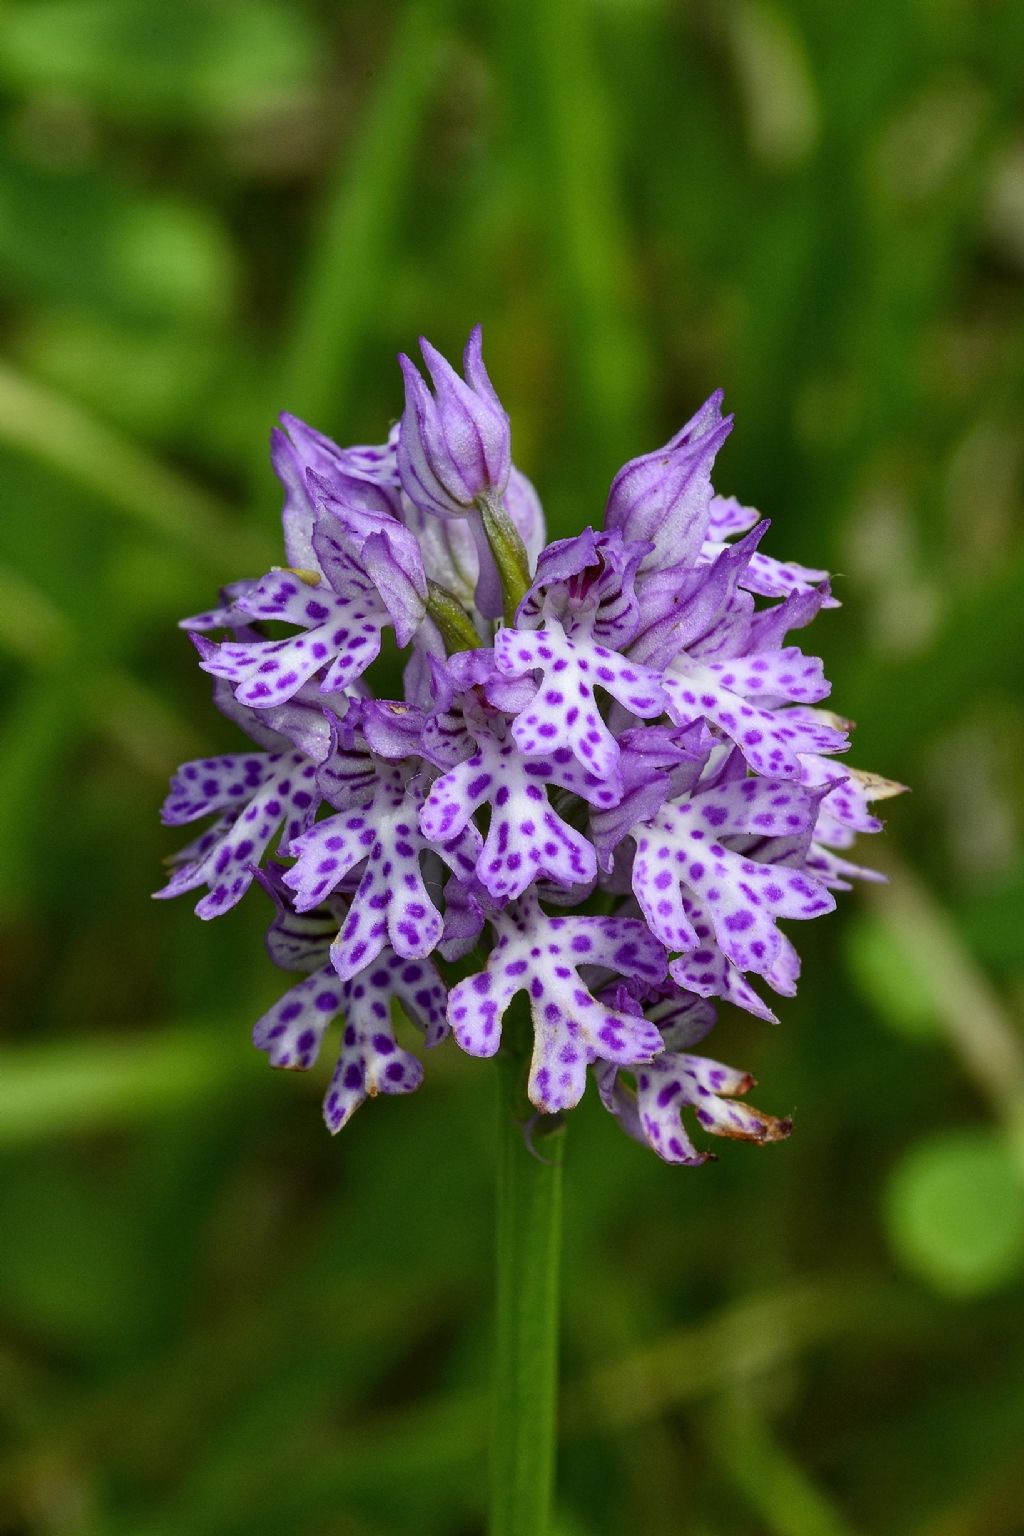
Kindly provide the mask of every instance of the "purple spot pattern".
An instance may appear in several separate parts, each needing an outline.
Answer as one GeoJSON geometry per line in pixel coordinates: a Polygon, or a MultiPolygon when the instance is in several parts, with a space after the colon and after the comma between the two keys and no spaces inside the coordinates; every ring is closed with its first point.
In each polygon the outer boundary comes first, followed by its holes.
{"type": "MultiPolygon", "coordinates": [[[[783,562],[757,551],[753,554],[737,582],[745,591],[769,598],[784,598],[794,593],[808,593],[828,582],[829,572],[804,566],[796,562],[783,562]]],[[[711,501],[706,534],[699,557],[699,564],[710,564],[729,548],[728,540],[748,532],[758,522],[760,514],[753,508],[743,506],[735,497],[715,497],[711,501]]],[[[829,593],[825,600],[825,606],[839,606],[829,593]]]]}
{"type": "Polygon", "coordinates": [[[700,674],[707,676],[746,699],[761,703],[816,703],[828,695],[831,686],[825,681],[821,659],[805,656],[795,645],[774,651],[752,652],[728,661],[711,661],[704,664],[700,674]]]}
{"type": "Polygon", "coordinates": [[[517,746],[527,756],[546,754],[554,746],[568,746],[582,768],[610,782],[618,790],[618,742],[600,714],[594,690],[606,692],[631,714],[650,719],[665,712],[665,694],[657,674],[596,643],[569,639],[555,619],[542,631],[500,630],[495,639],[495,658],[499,670],[511,677],[539,669],[543,676],[530,705],[517,715],[512,730],[517,746]]]}
{"type": "Polygon", "coordinates": [[[707,764],[714,742],[702,724],[681,728],[647,727],[623,732],[619,739],[621,751],[620,762],[623,792],[616,805],[595,805],[590,815],[590,827],[600,867],[606,875],[612,874],[614,854],[636,824],[654,816],[666,799],[679,797],[694,787],[707,764]]]}
{"type": "Polygon", "coordinates": [[[802,755],[800,781],[813,789],[831,785],[819,806],[816,836],[829,843],[845,847],[851,846],[857,834],[872,834],[882,830],[883,824],[869,809],[878,786],[882,792],[899,792],[901,786],[889,785],[869,775],[860,775],[846,764],[837,764],[813,755],[802,755]]]}
{"type": "Polygon", "coordinates": [[[299,912],[315,907],[334,891],[344,876],[361,866],[362,874],[348,913],[332,948],[332,961],[339,976],[345,981],[369,963],[388,942],[398,955],[407,958],[426,956],[437,946],[443,932],[443,918],[428,891],[420,864],[425,854],[436,851],[457,874],[472,875],[481,843],[479,833],[473,826],[434,846],[421,834],[418,823],[423,791],[417,779],[409,780],[400,766],[380,765],[372,797],[318,823],[290,845],[297,862],[284,876],[299,912]]]}
{"type": "Polygon", "coordinates": [[[257,865],[278,829],[283,827],[280,847],[284,849],[310,825],[319,803],[314,766],[301,752],[278,754],[242,754],[185,763],[175,776],[161,816],[167,825],[180,825],[217,811],[227,811],[213,828],[176,857],[174,871],[166,886],[155,894],[161,898],[169,898],[205,885],[209,891],[194,910],[206,920],[227,911],[239,901],[252,883],[257,865]]]}
{"type": "Polygon", "coordinates": [[[221,602],[212,609],[179,621],[179,627],[190,632],[202,632],[212,629],[232,626],[240,620],[246,622],[241,610],[237,606],[239,600],[248,595],[258,583],[253,579],[243,579],[226,584],[220,591],[221,602]]]}
{"type": "Polygon", "coordinates": [[[565,760],[529,760],[522,757],[515,743],[480,733],[477,752],[434,782],[420,814],[420,827],[427,840],[441,844],[464,832],[473,813],[484,804],[490,805],[489,828],[474,871],[495,902],[516,899],[539,876],[569,887],[588,884],[596,878],[596,856],[591,842],[557,815],[550,805],[546,785],[587,788],[588,793],[610,793],[595,779],[592,786],[584,783],[585,776],[567,750],[562,748],[565,760]]]}
{"type": "Polygon", "coordinates": [[[666,1051],[635,1071],[635,1089],[623,1082],[621,1069],[612,1063],[603,1064],[596,1077],[602,1102],[632,1138],[647,1145],[665,1162],[698,1166],[711,1159],[711,1154],[697,1150],[681,1123],[681,1110],[692,1109],[698,1126],[714,1135],[762,1143],[785,1139],[792,1131],[792,1121],[768,1115],[736,1099],[755,1084],[750,1075],[699,1055],[666,1051]]]}
{"type": "Polygon", "coordinates": [[[400,647],[408,644],[425,617],[427,586],[419,545],[413,532],[393,515],[388,496],[347,477],[333,484],[318,477],[314,484],[320,511],[312,535],[313,554],[331,590],[383,603],[400,647]]]}
{"type": "Polygon", "coordinates": [[[307,1070],[317,1058],[327,1028],[335,1017],[342,1014],[342,1035],[337,1064],[325,1097],[324,1116],[330,1130],[338,1131],[366,1096],[413,1092],[423,1077],[419,1060],[398,1046],[392,1026],[392,1005],[395,1000],[423,1034],[428,1050],[447,1038],[446,990],[431,960],[404,959],[387,947],[361,972],[341,982],[329,960],[331,939],[345,917],[345,904],[334,897],[309,913],[295,913],[279,867],[272,866],[259,877],[275,903],[276,914],[267,936],[269,954],[279,967],[313,973],[287,993],[254,1025],[253,1040],[276,1068],[307,1070]]]}
{"type": "Polygon", "coordinates": [[[651,547],[645,541],[626,541],[617,529],[600,533],[588,528],[580,536],[551,543],[540,556],[534,581],[516,612],[518,628],[538,628],[544,621],[557,620],[570,638],[587,638],[618,651],[624,649],[635,636],[640,624],[641,608],[635,585],[638,566],[651,547]]]}
{"type": "Polygon", "coordinates": [[[424,1031],[428,1048],[448,1033],[444,1017],[445,989],[430,962],[404,960],[386,948],[365,971],[342,983],[329,963],[290,989],[254,1026],[253,1040],[258,1049],[265,1050],[273,1067],[306,1071],[317,1059],[327,1027],[340,1012],[344,1018],[338,1060],[324,1098],[324,1116],[329,1129],[337,1133],[367,1097],[409,1093],[420,1086],[424,1070],[417,1058],[396,1043],[391,1016],[392,999],[397,999],[411,1019],[424,1031]]]}
{"type": "Polygon", "coordinates": [[[587,1065],[600,1059],[629,1065],[652,1059],[663,1047],[658,1028],[644,1017],[633,1017],[598,1000],[580,975],[580,968],[595,966],[654,985],[665,976],[664,952],[642,923],[632,919],[546,915],[531,893],[492,918],[496,939],[485,970],[460,982],[449,995],[448,1019],[458,1044],[472,1056],[491,1056],[499,1049],[503,1017],[514,996],[527,991],[535,1038],[528,1089],[530,1099],[541,1112],[553,1113],[576,1105],[584,1090],[587,1065]]]}
{"type": "Polygon", "coordinates": [[[651,1063],[637,1065],[630,1084],[619,1065],[600,1061],[594,1069],[600,1100],[630,1137],[651,1148],[666,1162],[697,1166],[713,1158],[711,1153],[698,1151],[681,1124],[681,1110],[692,1109],[698,1126],[715,1135],[761,1142],[783,1139],[791,1131],[791,1121],[773,1117],[735,1100],[755,1084],[751,1076],[691,1051],[715,1026],[715,1008],[669,981],[642,994],[640,998],[623,982],[613,985],[602,995],[631,1014],[645,1013],[659,1028],[666,1048],[651,1063]]]}
{"type": "Polygon", "coordinates": [[[855,881],[884,882],[885,876],[842,856],[854,843],[858,834],[881,832],[884,823],[869,809],[875,800],[889,798],[903,792],[903,786],[870,773],[865,773],[843,764],[838,765],[813,756],[802,756],[803,783],[826,790],[820,802],[812,841],[807,854],[807,867],[831,890],[850,890],[855,881]]]}
{"type": "MultiPolygon", "coordinates": [[[[829,573],[824,570],[806,567],[796,562],[782,562],[760,552],[754,552],[738,584],[748,592],[771,598],[783,598],[793,593],[807,593],[815,590],[828,580],[829,573]]],[[[709,563],[728,548],[727,544],[707,541],[702,548],[702,558],[709,563]]],[[[829,595],[825,606],[838,606],[836,600],[829,595]]]]}
{"type": "Polygon", "coordinates": [[[700,939],[687,912],[684,895],[696,898],[709,918],[715,940],[722,953],[738,969],[764,975],[771,970],[782,942],[776,923],[778,918],[811,919],[835,908],[834,898],[805,868],[778,861],[807,850],[818,803],[808,791],[787,782],[746,779],[701,791],[684,801],[665,804],[652,821],[633,828],[637,851],[633,869],[633,889],[649,926],[671,952],[700,949],[700,939]],[[751,838],[758,857],[747,856],[742,847],[751,838]]]}
{"type": "Polygon", "coordinates": [[[705,541],[724,541],[746,533],[758,523],[761,515],[756,509],[744,505],[734,496],[713,495],[709,505],[708,520],[705,532],[705,541]]]}
{"type": "Polygon", "coordinates": [[[204,671],[233,683],[238,701],[263,710],[285,702],[316,674],[323,672],[320,688],[324,694],[340,693],[356,681],[379,654],[381,632],[391,621],[387,608],[368,578],[350,561],[350,577],[341,593],[321,583],[313,587],[288,571],[272,571],[236,602],[234,611],[246,622],[277,620],[300,626],[301,633],[282,640],[249,640],[214,643],[201,636],[194,637],[204,671]]]}
{"type": "Polygon", "coordinates": [[[820,666],[803,659],[792,667],[793,682],[784,682],[791,669],[762,655],[732,663],[703,664],[687,660],[675,663],[675,671],[665,673],[662,680],[669,716],[680,726],[704,719],[722,735],[735,743],[753,772],[776,778],[799,778],[801,774],[800,754],[840,753],[848,746],[846,734],[834,726],[808,718],[804,713],[753,702],[760,697],[787,697],[777,691],[787,687],[791,696],[799,698],[798,688],[808,700],[822,696],[815,691],[820,666]],[[763,672],[753,666],[754,660],[767,662],[763,672]]]}
{"type": "MultiPolygon", "coordinates": [[[[669,975],[676,984],[702,998],[718,997],[770,1023],[778,1023],[776,1015],[750,983],[740,968],[724,954],[717,941],[712,917],[705,907],[690,895],[683,894],[683,908],[697,938],[698,947],[673,958],[669,964],[669,975]]],[[[796,950],[787,936],[778,931],[776,956],[762,977],[779,995],[790,996],[795,994],[800,965],[796,950]]]]}

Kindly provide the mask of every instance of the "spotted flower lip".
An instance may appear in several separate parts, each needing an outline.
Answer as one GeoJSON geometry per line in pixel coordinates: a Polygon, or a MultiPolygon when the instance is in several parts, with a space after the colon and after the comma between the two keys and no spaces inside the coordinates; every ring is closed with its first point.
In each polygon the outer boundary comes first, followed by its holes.
{"type": "Polygon", "coordinates": [[[253,1026],[253,1042],[277,1068],[306,1071],[316,1062],[328,1026],[340,1015],[344,1019],[338,1059],[324,1099],[324,1116],[329,1129],[336,1134],[367,1097],[408,1093],[419,1087],[423,1077],[423,1066],[413,1054],[397,1045],[391,1014],[392,999],[397,997],[424,1037],[428,1050],[441,1042],[449,1033],[445,1012],[446,990],[432,961],[403,959],[387,947],[353,977],[341,981],[329,957],[332,936],[345,914],[344,902],[334,899],[303,915],[290,909],[279,869],[273,868],[260,876],[277,909],[266,939],[272,960],[283,969],[307,973],[304,979],[291,987],[253,1026]]]}
{"type": "Polygon", "coordinates": [[[405,412],[381,445],[343,448],[288,414],[272,435],[271,462],[284,490],[282,565],[225,586],[216,605],[184,622],[222,711],[252,746],[184,764],[173,777],[162,819],[198,833],[173,857],[161,898],[194,891],[204,919],[231,909],[258,882],[275,902],[266,945],[273,964],[300,976],[255,1025],[254,1042],[277,1068],[309,1071],[338,1022],[337,1061],[324,1096],[324,1120],[336,1132],[365,1101],[418,1090],[426,1070],[404,1020],[418,1028],[423,1044],[486,1059],[499,1050],[513,1009],[534,1031],[528,1094],[541,1114],[572,1109],[593,1077],[599,1100],[626,1133],[670,1164],[698,1166],[712,1157],[693,1135],[766,1143],[787,1138],[793,1121],[749,1106],[750,1075],[702,1053],[722,1005],[775,1023],[773,997],[792,997],[801,974],[795,925],[827,914],[856,880],[878,878],[856,858],[855,839],[881,831],[877,805],[903,788],[844,763],[851,725],[831,710],[829,683],[803,632],[835,603],[826,572],[767,552],[768,519],[712,485],[717,457],[733,426],[717,391],[663,447],[629,461],[613,479],[602,525],[547,543],[539,497],[510,459],[510,423],[484,367],[479,326],[469,337],[461,376],[427,341],[421,344],[430,386],[404,355],[405,412]]]}
{"type": "Polygon", "coordinates": [[[633,1065],[651,1060],[664,1048],[659,1031],[647,1019],[622,1012],[597,998],[579,975],[583,967],[592,967],[656,984],[664,975],[664,954],[643,923],[630,918],[545,915],[533,895],[512,904],[492,920],[498,938],[484,970],[458,984],[449,996],[449,1020],[458,1043],[471,1055],[490,1056],[499,1048],[503,1017],[516,994],[527,992],[536,1038],[528,1092],[535,1105],[549,1114],[574,1106],[583,1095],[587,1066],[599,1060],[633,1065]]]}

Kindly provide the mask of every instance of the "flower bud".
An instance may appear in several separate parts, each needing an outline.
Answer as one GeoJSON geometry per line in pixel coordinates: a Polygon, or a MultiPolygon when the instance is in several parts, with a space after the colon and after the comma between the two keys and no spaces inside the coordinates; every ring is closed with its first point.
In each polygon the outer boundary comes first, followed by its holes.
{"type": "Polygon", "coordinates": [[[712,495],[710,475],[715,456],[731,430],[732,417],[721,418],[721,391],[715,393],[683,429],[660,449],[629,462],[615,475],[605,510],[604,528],[619,529],[625,539],[648,541],[653,548],[640,567],[643,573],[695,560],[707,533],[712,495]]]}
{"type": "Polygon", "coordinates": [[[510,423],[486,372],[481,355],[481,331],[478,325],[472,332],[464,353],[465,379],[461,378],[441,354],[421,337],[420,346],[435,392],[433,396],[412,361],[403,354],[399,359],[405,382],[405,407],[398,436],[398,466],[404,492],[419,510],[446,517],[467,515],[481,495],[503,496],[510,474],[510,423]]]}

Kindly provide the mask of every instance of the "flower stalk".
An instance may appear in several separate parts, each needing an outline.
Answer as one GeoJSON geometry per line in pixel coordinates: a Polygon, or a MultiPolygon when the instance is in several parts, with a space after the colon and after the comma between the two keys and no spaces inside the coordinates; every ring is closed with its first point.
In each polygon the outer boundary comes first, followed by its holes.
{"type": "Polygon", "coordinates": [[[489,1536],[547,1536],[550,1526],[555,1470],[562,1182],[565,1129],[560,1117],[538,1116],[525,1094],[533,1038],[528,1011],[519,1005],[507,1026],[498,1059],[496,1346],[491,1458],[491,1502],[489,1536]]]}
{"type": "Polygon", "coordinates": [[[459,651],[473,649],[479,645],[479,638],[465,609],[455,596],[445,587],[435,581],[428,581],[427,613],[437,626],[449,655],[459,651]]]}
{"type": "Polygon", "coordinates": [[[477,503],[486,540],[497,569],[501,585],[504,623],[509,626],[515,625],[517,611],[530,585],[529,563],[523,541],[514,523],[498,497],[487,493],[480,496],[477,503]]]}

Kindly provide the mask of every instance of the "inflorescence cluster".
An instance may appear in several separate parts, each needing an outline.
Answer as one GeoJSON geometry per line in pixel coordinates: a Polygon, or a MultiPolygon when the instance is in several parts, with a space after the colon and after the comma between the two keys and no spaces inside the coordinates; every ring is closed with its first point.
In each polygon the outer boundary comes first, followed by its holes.
{"type": "Polygon", "coordinates": [[[424,1067],[394,1036],[394,999],[433,1048],[450,1034],[470,1056],[494,1055],[511,1001],[524,993],[534,1027],[529,1097],[542,1114],[576,1105],[592,1068],[601,1100],[627,1131],[669,1162],[703,1163],[679,1118],[686,1106],[708,1132],[762,1142],[784,1138],[791,1126],[744,1103],[751,1077],[693,1052],[715,1023],[715,998],[774,1021],[762,989],[793,995],[800,961],[778,921],[822,916],[862,870],[845,857],[856,833],[880,830],[869,804],[898,787],[839,763],[849,724],[818,707],[829,692],[821,662],[787,640],[834,602],[826,574],[760,552],[768,521],[711,486],[712,463],[732,428],[717,392],[665,446],[626,464],[612,482],[602,526],[549,544],[535,488],[511,463],[509,420],[486,373],[478,327],[466,347],[463,379],[427,341],[420,343],[433,391],[404,355],[405,412],[383,446],[342,449],[290,415],[272,437],[272,464],[284,488],[284,566],[225,588],[218,608],[186,621],[221,710],[252,739],[252,750],[188,763],[175,774],[162,816],[173,827],[213,816],[211,826],[175,856],[163,897],[204,889],[196,910],[205,919],[228,911],[257,879],[276,904],[266,943],[275,964],[304,975],[255,1026],[254,1041],[276,1067],[309,1069],[334,1018],[341,1018],[340,1054],[323,1105],[329,1129],[338,1131],[367,1096],[417,1089],[424,1067]],[[405,653],[401,699],[379,697],[375,676],[398,678],[395,649],[405,653]],[[278,858],[259,866],[276,838],[278,858]]]}

